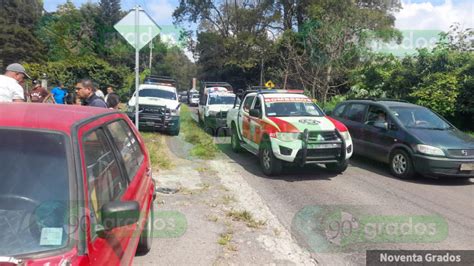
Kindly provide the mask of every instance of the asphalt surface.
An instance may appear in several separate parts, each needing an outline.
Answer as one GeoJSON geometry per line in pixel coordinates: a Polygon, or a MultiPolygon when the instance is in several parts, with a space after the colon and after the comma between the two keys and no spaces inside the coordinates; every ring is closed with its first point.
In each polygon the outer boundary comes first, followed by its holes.
{"type": "Polygon", "coordinates": [[[241,175],[260,195],[271,210],[285,227],[292,232],[292,236],[299,245],[316,254],[321,259],[320,264],[365,264],[365,251],[374,249],[439,250],[472,250],[474,246],[474,180],[444,179],[440,180],[425,178],[419,176],[411,180],[400,180],[390,175],[387,165],[362,157],[355,156],[351,159],[349,168],[342,174],[336,175],[327,172],[323,166],[308,166],[304,168],[285,166],[283,174],[277,177],[267,177],[263,175],[256,157],[245,151],[234,153],[228,144],[219,144],[224,155],[221,159],[236,165],[240,170],[241,175]]]}
{"type": "Polygon", "coordinates": [[[322,166],[292,167],[285,167],[282,175],[270,178],[263,175],[255,156],[245,151],[238,154],[232,152],[229,145],[221,145],[222,150],[230,159],[243,166],[241,174],[252,187],[256,189],[284,225],[291,230],[298,243],[313,252],[321,254],[327,264],[337,256],[350,263],[365,264],[365,249],[449,249],[454,250],[474,248],[474,181],[448,179],[438,180],[419,177],[409,181],[401,180],[391,176],[386,165],[361,157],[352,158],[349,168],[341,175],[329,174],[322,166]],[[349,244],[337,242],[337,223],[332,225],[322,222],[341,211],[345,213],[338,219],[341,223],[345,220],[350,220],[353,227],[361,226],[360,221],[369,216],[378,221],[379,234],[391,234],[393,238],[376,240],[376,243],[370,243],[374,236],[373,226],[363,230],[368,236],[361,240],[353,241],[349,244]],[[392,226],[399,227],[411,217],[411,229],[420,222],[428,226],[435,218],[436,232],[426,231],[421,224],[417,233],[410,232],[410,225],[406,225],[402,234],[418,234],[418,239],[398,237],[402,232],[394,230],[392,226]],[[311,224],[309,233],[298,227],[295,215],[304,208],[311,211],[305,216],[298,216],[299,219],[311,224]],[[388,223],[393,223],[391,228],[386,227],[388,223]],[[313,241],[317,236],[321,236],[318,241],[313,241]],[[336,238],[336,242],[330,242],[331,238],[336,238]],[[321,209],[326,211],[314,212],[321,209]],[[325,224],[325,228],[319,227],[325,224]]]}

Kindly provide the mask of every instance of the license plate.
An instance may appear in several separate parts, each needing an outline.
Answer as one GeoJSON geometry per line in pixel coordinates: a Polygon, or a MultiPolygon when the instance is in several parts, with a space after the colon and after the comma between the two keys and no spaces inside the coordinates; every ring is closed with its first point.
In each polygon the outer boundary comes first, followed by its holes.
{"type": "Polygon", "coordinates": [[[460,170],[463,171],[474,171],[474,163],[471,163],[467,164],[461,164],[460,170]]]}
{"type": "Polygon", "coordinates": [[[324,149],[339,148],[340,146],[340,144],[309,144],[308,147],[308,149],[324,149]]]}
{"type": "Polygon", "coordinates": [[[155,122],[147,121],[146,124],[148,126],[154,126],[155,124],[155,122]]]}

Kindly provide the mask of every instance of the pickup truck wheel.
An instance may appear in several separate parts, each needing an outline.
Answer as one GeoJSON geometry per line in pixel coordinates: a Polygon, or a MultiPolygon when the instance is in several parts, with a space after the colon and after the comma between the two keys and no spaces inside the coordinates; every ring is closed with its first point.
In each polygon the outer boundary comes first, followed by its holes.
{"type": "Polygon", "coordinates": [[[344,160],[344,161],[336,163],[331,163],[325,164],[326,168],[330,171],[334,173],[335,173],[339,174],[344,172],[348,167],[348,160],[344,160]]]}
{"type": "Polygon", "coordinates": [[[171,131],[168,133],[172,136],[178,136],[180,131],[180,129],[176,129],[178,130],[171,131]]]}
{"type": "Polygon", "coordinates": [[[233,126],[232,125],[231,134],[231,144],[232,150],[236,153],[240,152],[241,151],[241,147],[240,142],[236,128],[233,126]]]}
{"type": "Polygon", "coordinates": [[[395,149],[397,150],[393,151],[390,157],[390,170],[392,174],[393,175],[398,178],[403,179],[409,179],[413,177],[414,173],[414,169],[411,158],[408,153],[403,150],[399,149],[395,149]]]}
{"type": "Polygon", "coordinates": [[[262,143],[260,150],[260,161],[261,167],[265,175],[270,176],[274,176],[280,174],[282,170],[282,162],[274,156],[272,149],[270,144],[265,142],[266,143],[262,143]]]}
{"type": "Polygon", "coordinates": [[[136,254],[141,255],[147,254],[150,250],[152,245],[153,235],[154,213],[154,204],[152,200],[150,207],[150,209],[148,217],[142,232],[140,236],[139,242],[137,247],[136,254]]]}

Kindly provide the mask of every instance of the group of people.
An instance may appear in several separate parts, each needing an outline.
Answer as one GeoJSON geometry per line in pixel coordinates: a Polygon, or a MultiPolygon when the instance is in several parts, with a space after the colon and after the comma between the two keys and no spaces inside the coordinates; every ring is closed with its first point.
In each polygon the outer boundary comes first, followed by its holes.
{"type": "Polygon", "coordinates": [[[0,102],[26,102],[28,97],[32,103],[43,103],[49,98],[54,98],[55,104],[78,104],[86,106],[101,107],[103,108],[118,109],[120,98],[114,91],[112,86],[107,87],[107,96],[89,79],[83,79],[77,82],[74,91],[68,92],[64,87],[62,83],[57,84],[58,86],[52,89],[51,92],[41,86],[41,83],[37,80],[32,81],[33,89],[29,92],[24,94],[23,86],[26,79],[32,79],[26,72],[25,68],[21,64],[15,63],[7,66],[5,74],[0,76],[0,102]]]}

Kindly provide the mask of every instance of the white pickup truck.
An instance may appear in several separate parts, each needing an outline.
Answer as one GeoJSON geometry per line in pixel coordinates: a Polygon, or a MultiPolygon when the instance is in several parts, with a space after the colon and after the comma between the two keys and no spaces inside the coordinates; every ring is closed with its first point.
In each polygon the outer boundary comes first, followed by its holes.
{"type": "Polygon", "coordinates": [[[243,148],[259,157],[261,167],[265,175],[277,175],[281,172],[283,162],[303,165],[312,163],[317,164],[324,164],[328,170],[338,173],[345,171],[348,165],[348,161],[353,152],[352,140],[348,130],[343,124],[325,115],[322,110],[300,91],[280,90],[260,90],[258,91],[248,91],[242,95],[243,101],[228,112],[227,119],[227,124],[231,131],[231,140],[232,148],[236,153],[243,148]]]}
{"type": "Polygon", "coordinates": [[[204,129],[213,135],[218,135],[221,133],[226,134],[227,130],[226,118],[228,110],[234,106],[236,95],[231,91],[227,88],[218,86],[214,87],[209,87],[204,89],[198,108],[198,112],[199,122],[204,125],[204,129]]]}
{"type": "MultiPolygon", "coordinates": [[[[149,128],[168,132],[169,134],[174,136],[179,134],[180,130],[180,104],[179,102],[176,88],[168,84],[141,84],[139,87],[139,120],[140,128],[149,128]]],[[[136,96],[135,92],[130,100],[129,100],[127,108],[127,113],[131,120],[135,122],[135,114],[136,96]]]]}

